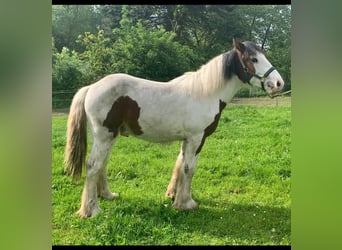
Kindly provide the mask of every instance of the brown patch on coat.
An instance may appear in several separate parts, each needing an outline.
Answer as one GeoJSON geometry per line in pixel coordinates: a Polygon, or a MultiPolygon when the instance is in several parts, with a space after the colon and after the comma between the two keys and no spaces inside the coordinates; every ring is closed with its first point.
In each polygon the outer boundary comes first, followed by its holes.
{"type": "Polygon", "coordinates": [[[121,129],[121,127],[124,123],[135,135],[141,135],[143,132],[138,122],[138,119],[140,115],[140,108],[137,102],[132,99],[128,96],[121,96],[114,102],[103,123],[103,127],[104,126],[108,128],[109,132],[113,132],[113,137],[116,137],[121,129]]]}
{"type": "Polygon", "coordinates": [[[198,148],[197,149],[195,154],[197,155],[201,150],[205,141],[206,137],[210,136],[216,129],[218,125],[219,120],[221,115],[222,110],[225,108],[226,104],[226,103],[221,100],[220,99],[219,108],[219,113],[215,115],[214,120],[209,126],[205,128],[203,137],[202,138],[201,142],[198,148]]]}
{"type": "Polygon", "coordinates": [[[255,73],[255,68],[251,60],[248,55],[248,54],[244,53],[242,54],[238,51],[234,50],[227,53],[223,54],[223,68],[224,76],[226,79],[230,79],[234,74],[238,76],[239,79],[243,82],[247,82],[251,79],[252,75],[247,75],[239,59],[240,56],[243,62],[250,72],[255,73]]]}
{"type": "Polygon", "coordinates": [[[248,54],[245,51],[242,55],[239,51],[237,51],[237,55],[236,59],[235,59],[238,66],[236,68],[236,73],[240,80],[246,83],[250,81],[252,77],[252,75],[246,73],[242,66],[240,61],[238,57],[241,57],[242,60],[245,65],[250,72],[255,73],[255,68],[248,54]]]}
{"type": "Polygon", "coordinates": [[[255,73],[256,71],[253,63],[251,58],[247,55],[249,54],[244,53],[242,56],[242,59],[245,64],[245,65],[248,69],[250,72],[255,73]]]}

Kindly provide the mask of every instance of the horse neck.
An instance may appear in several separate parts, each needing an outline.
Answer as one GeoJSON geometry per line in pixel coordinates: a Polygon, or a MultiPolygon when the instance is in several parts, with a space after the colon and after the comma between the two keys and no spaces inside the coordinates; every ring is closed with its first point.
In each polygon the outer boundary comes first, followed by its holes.
{"type": "Polygon", "coordinates": [[[222,70],[222,55],[219,55],[204,65],[198,70],[194,72],[188,72],[181,76],[176,78],[169,82],[173,85],[173,88],[178,90],[183,91],[190,95],[195,99],[200,98],[208,98],[219,99],[226,102],[230,101],[236,93],[243,85],[240,79],[235,74],[225,81],[222,70]]]}
{"type": "Polygon", "coordinates": [[[235,95],[239,89],[241,89],[244,84],[236,75],[233,75],[226,83],[224,88],[217,93],[217,98],[227,103],[229,103],[235,95]]]}

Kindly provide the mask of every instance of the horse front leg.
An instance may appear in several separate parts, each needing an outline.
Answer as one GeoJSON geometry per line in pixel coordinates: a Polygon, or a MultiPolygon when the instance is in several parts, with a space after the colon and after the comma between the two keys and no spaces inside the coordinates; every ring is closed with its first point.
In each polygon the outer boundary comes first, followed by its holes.
{"type": "Polygon", "coordinates": [[[106,167],[104,167],[100,173],[99,176],[97,183],[97,192],[98,196],[99,196],[106,200],[111,200],[120,196],[119,195],[118,193],[112,193],[109,188],[107,178],[106,171],[106,167]]]}
{"type": "Polygon", "coordinates": [[[179,174],[180,169],[183,162],[183,156],[182,149],[178,156],[177,160],[174,167],[172,176],[169,184],[166,191],[165,196],[169,198],[174,199],[176,195],[176,186],[179,174]]]}
{"type": "Polygon", "coordinates": [[[194,175],[197,163],[198,155],[196,155],[196,151],[200,144],[202,136],[198,136],[191,138],[189,138],[183,142],[182,149],[183,159],[180,165],[176,182],[176,193],[174,202],[173,207],[179,210],[187,210],[196,209],[198,206],[196,202],[192,199],[191,194],[191,187],[193,175],[194,175]]]}

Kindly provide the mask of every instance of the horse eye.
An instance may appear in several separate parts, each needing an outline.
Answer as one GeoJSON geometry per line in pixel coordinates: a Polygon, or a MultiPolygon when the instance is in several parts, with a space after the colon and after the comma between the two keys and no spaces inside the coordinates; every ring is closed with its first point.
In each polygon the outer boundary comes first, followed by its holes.
{"type": "Polygon", "coordinates": [[[258,61],[258,59],[257,58],[253,58],[250,60],[254,63],[257,63],[258,61]]]}

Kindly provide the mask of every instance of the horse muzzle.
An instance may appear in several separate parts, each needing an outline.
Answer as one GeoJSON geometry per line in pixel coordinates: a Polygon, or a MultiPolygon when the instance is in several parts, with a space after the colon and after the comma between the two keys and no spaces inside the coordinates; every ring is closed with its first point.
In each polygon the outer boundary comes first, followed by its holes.
{"type": "Polygon", "coordinates": [[[269,94],[274,94],[280,92],[283,88],[284,86],[284,82],[281,80],[266,80],[265,84],[264,85],[265,91],[269,94]]]}

